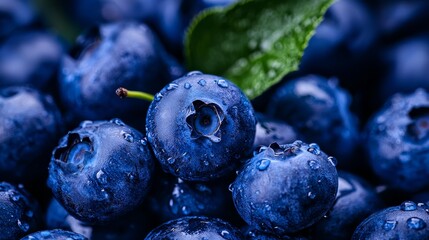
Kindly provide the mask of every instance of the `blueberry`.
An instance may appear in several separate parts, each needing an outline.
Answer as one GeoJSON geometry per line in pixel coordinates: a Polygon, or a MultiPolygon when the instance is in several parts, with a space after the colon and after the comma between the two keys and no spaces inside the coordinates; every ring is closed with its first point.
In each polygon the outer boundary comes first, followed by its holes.
{"type": "Polygon", "coordinates": [[[35,10],[32,6],[32,1],[28,0],[2,0],[0,3],[0,39],[10,35],[12,32],[20,30],[31,25],[36,19],[36,14],[35,10]]]}
{"type": "Polygon", "coordinates": [[[13,185],[6,182],[0,182],[0,207],[1,211],[0,218],[0,239],[16,239],[36,230],[37,230],[41,223],[39,217],[39,206],[29,195],[23,188],[22,185],[16,187],[13,185]]]}
{"type": "Polygon", "coordinates": [[[20,240],[87,240],[89,239],[77,233],[62,230],[58,229],[53,229],[55,230],[47,230],[36,232],[26,236],[20,240]]]}
{"type": "Polygon", "coordinates": [[[79,220],[92,223],[108,222],[133,210],[142,203],[149,188],[154,166],[154,161],[147,143],[142,134],[126,125],[117,118],[110,121],[82,122],[79,127],[71,131],[61,139],[59,145],[54,149],[50,163],[48,185],[52,190],[54,196],[69,213],[79,220]]]}
{"type": "Polygon", "coordinates": [[[146,128],[148,140],[153,148],[154,154],[161,164],[164,171],[168,172],[184,180],[193,181],[204,181],[221,177],[234,170],[240,159],[251,152],[255,134],[255,119],[253,109],[248,99],[236,85],[229,81],[213,75],[206,75],[199,72],[192,72],[169,84],[156,94],[154,99],[149,108],[146,120],[146,128]]]}
{"type": "Polygon", "coordinates": [[[79,48],[84,49],[79,52],[76,60],[68,56],[63,60],[60,79],[60,91],[63,104],[74,122],[79,122],[85,120],[102,120],[117,117],[123,119],[128,122],[137,121],[136,119],[143,119],[148,106],[149,105],[134,99],[128,99],[122,100],[115,97],[115,91],[118,87],[123,86],[154,94],[170,81],[169,70],[163,58],[162,47],[153,32],[144,24],[130,23],[117,23],[103,25],[98,29],[91,31],[86,35],[79,37],[79,48]]]}
{"type": "Polygon", "coordinates": [[[38,180],[47,175],[47,168],[50,154],[62,130],[62,123],[59,111],[51,97],[43,94],[36,90],[24,87],[9,87],[0,89],[0,171],[1,179],[18,183],[38,180]]]}
{"type": "Polygon", "coordinates": [[[261,113],[257,113],[256,116],[257,121],[256,128],[256,132],[255,136],[254,147],[257,147],[263,145],[268,145],[274,142],[277,142],[281,144],[291,143],[298,139],[297,134],[295,130],[285,122],[277,119],[274,119],[261,113]]]}
{"type": "Polygon", "coordinates": [[[101,225],[93,225],[79,221],[68,213],[54,198],[49,205],[46,215],[46,225],[48,229],[61,229],[78,233],[88,238],[93,240],[116,239],[137,239],[142,236],[145,236],[149,231],[148,225],[149,220],[148,215],[140,208],[125,215],[110,223],[101,225]]]}
{"type": "Polygon", "coordinates": [[[232,226],[228,223],[220,219],[204,217],[202,216],[198,217],[192,216],[190,217],[185,217],[169,221],[163,224],[151,231],[145,240],[156,240],[160,239],[167,240],[225,240],[223,239],[232,240],[241,240],[243,238],[239,230],[232,226]]]}
{"type": "Polygon", "coordinates": [[[429,95],[423,90],[417,90],[413,94],[405,95],[398,94],[392,97],[379,112],[374,115],[367,127],[367,135],[366,148],[368,153],[371,166],[376,175],[385,183],[393,188],[408,192],[416,192],[424,188],[429,186],[429,156],[428,152],[429,144],[429,95]]]}
{"type": "Polygon", "coordinates": [[[216,217],[224,219],[233,213],[233,206],[230,193],[228,190],[229,183],[217,180],[210,182],[193,182],[185,181],[179,178],[163,174],[154,186],[154,192],[150,198],[149,205],[154,215],[163,222],[185,216],[203,216],[216,217]]]}
{"type": "Polygon", "coordinates": [[[279,145],[275,142],[268,147],[261,147],[259,151],[255,151],[255,156],[247,161],[232,185],[234,203],[239,213],[246,223],[258,230],[275,234],[281,236],[301,230],[315,223],[325,215],[334,203],[338,185],[338,178],[335,166],[335,159],[322,152],[317,144],[307,144],[297,140],[292,144],[279,145]]]}
{"type": "Polygon", "coordinates": [[[422,203],[417,204],[411,201],[405,201],[400,206],[390,207],[382,210],[373,214],[362,222],[357,228],[354,233],[352,239],[354,240],[391,239],[401,239],[414,240],[429,239],[429,230],[428,226],[429,222],[429,213],[428,215],[429,208],[426,204],[422,203]]]}
{"type": "Polygon", "coordinates": [[[0,86],[25,85],[30,85],[39,89],[46,90],[53,85],[51,81],[57,73],[63,52],[63,47],[57,37],[47,32],[37,31],[32,31],[13,35],[6,40],[0,47],[0,86]]]}
{"type": "Polygon", "coordinates": [[[248,227],[245,231],[244,235],[246,240],[306,240],[311,239],[304,236],[302,234],[284,235],[280,237],[270,233],[260,231],[254,228],[250,227],[248,227]]]}
{"type": "Polygon", "coordinates": [[[333,80],[329,80],[317,75],[308,75],[285,83],[279,87],[272,97],[267,107],[267,113],[272,116],[288,123],[295,129],[303,140],[309,142],[317,142],[326,153],[336,156],[339,160],[339,167],[345,167],[352,164],[352,160],[359,140],[356,117],[349,111],[350,98],[349,94],[338,86],[333,80]]]}
{"type": "Polygon", "coordinates": [[[311,235],[320,240],[324,239],[349,240],[357,226],[367,217],[371,214],[382,208],[382,202],[375,190],[370,184],[360,177],[341,171],[338,174],[338,189],[335,203],[326,216],[319,221],[314,225],[310,227],[311,235]]]}

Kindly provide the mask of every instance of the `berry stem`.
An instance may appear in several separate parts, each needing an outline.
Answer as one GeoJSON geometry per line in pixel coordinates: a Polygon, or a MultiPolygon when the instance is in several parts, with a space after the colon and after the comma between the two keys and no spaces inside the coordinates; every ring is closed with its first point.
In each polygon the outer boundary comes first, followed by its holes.
{"type": "Polygon", "coordinates": [[[154,96],[148,93],[143,92],[139,91],[134,91],[128,90],[122,87],[121,87],[116,90],[116,95],[117,95],[121,98],[127,98],[125,97],[139,99],[149,101],[153,101],[154,97],[154,96]]]}

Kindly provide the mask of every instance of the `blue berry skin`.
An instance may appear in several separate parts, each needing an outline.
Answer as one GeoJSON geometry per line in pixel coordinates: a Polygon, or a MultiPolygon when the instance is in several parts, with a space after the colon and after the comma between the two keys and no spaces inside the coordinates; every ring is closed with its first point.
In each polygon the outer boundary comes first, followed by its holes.
{"type": "Polygon", "coordinates": [[[267,107],[267,113],[272,116],[288,123],[295,129],[305,142],[317,142],[325,152],[339,158],[339,167],[344,167],[351,164],[359,138],[357,127],[357,118],[349,111],[350,98],[349,94],[338,86],[333,80],[329,80],[317,75],[309,75],[292,80],[281,85],[273,95],[267,107]]]}
{"type": "Polygon", "coordinates": [[[255,133],[255,118],[253,109],[248,99],[236,85],[229,81],[217,76],[203,74],[199,72],[191,72],[167,85],[156,95],[148,110],[146,121],[146,133],[155,155],[161,164],[163,170],[187,181],[206,181],[221,177],[233,171],[242,158],[248,155],[252,149],[255,133]]]}
{"type": "Polygon", "coordinates": [[[246,229],[244,235],[246,240],[306,240],[310,239],[306,237],[298,234],[296,235],[288,235],[290,236],[284,235],[280,237],[275,235],[276,234],[272,234],[265,232],[257,231],[259,230],[250,227],[246,229]]]}
{"type": "Polygon", "coordinates": [[[160,239],[165,240],[224,240],[242,240],[243,237],[239,230],[232,226],[228,223],[220,219],[200,216],[190,216],[172,220],[161,225],[153,230],[146,236],[145,240],[156,240],[160,239]]]}
{"type": "Polygon", "coordinates": [[[51,189],[54,196],[71,215],[84,222],[97,223],[110,221],[133,210],[142,203],[148,191],[154,168],[154,161],[147,143],[142,134],[126,125],[117,118],[110,121],[82,122],[79,127],[71,131],[61,139],[59,144],[53,151],[49,171],[48,185],[51,189]]]}
{"type": "Polygon", "coordinates": [[[407,192],[416,192],[429,186],[429,155],[427,150],[429,147],[429,96],[425,91],[420,89],[415,91],[413,94],[405,95],[398,94],[392,97],[379,112],[375,114],[367,126],[366,149],[368,153],[370,164],[375,174],[385,183],[393,188],[407,192]]]}
{"type": "Polygon", "coordinates": [[[31,198],[21,185],[18,187],[6,182],[0,182],[0,207],[1,211],[0,218],[0,239],[18,239],[23,236],[34,231],[38,230],[41,223],[40,218],[40,212],[38,204],[31,198]]]}
{"type": "Polygon", "coordinates": [[[46,215],[46,227],[49,229],[61,229],[78,233],[90,239],[94,240],[117,239],[138,239],[146,235],[149,231],[148,223],[149,219],[145,213],[140,209],[131,212],[110,223],[101,225],[93,225],[79,221],[68,213],[54,198],[49,205],[46,215]]]}
{"type": "Polygon", "coordinates": [[[272,118],[264,114],[260,113],[256,113],[257,124],[256,125],[256,131],[254,145],[255,148],[264,145],[266,146],[274,142],[276,142],[280,144],[284,144],[291,143],[298,139],[296,131],[289,125],[285,122],[277,119],[272,118]]]}
{"type": "Polygon", "coordinates": [[[382,210],[373,214],[367,218],[358,226],[353,235],[352,240],[365,240],[388,239],[401,239],[414,240],[429,239],[429,213],[428,215],[429,208],[426,204],[422,203],[417,204],[411,201],[405,201],[400,206],[390,207],[382,210]]]}
{"type": "Polygon", "coordinates": [[[36,14],[34,8],[30,5],[32,4],[30,0],[2,0],[0,3],[0,39],[9,36],[12,32],[17,31],[29,26],[34,22],[36,18],[36,14]]]}
{"type": "Polygon", "coordinates": [[[15,183],[30,182],[34,180],[39,180],[47,175],[47,168],[51,152],[62,131],[62,120],[58,109],[53,100],[50,96],[45,95],[34,89],[25,87],[9,87],[0,89],[0,175],[2,180],[10,181],[15,183]]]}
{"type": "Polygon", "coordinates": [[[39,31],[33,31],[16,34],[8,38],[0,47],[0,87],[22,85],[28,85],[42,90],[46,90],[54,84],[50,81],[57,73],[64,50],[62,45],[59,39],[51,33],[39,31]]]}
{"type": "Polygon", "coordinates": [[[202,182],[193,182],[185,181],[179,178],[163,174],[161,178],[157,179],[157,182],[154,186],[154,191],[149,200],[149,206],[154,215],[156,215],[160,222],[165,222],[174,219],[186,216],[201,216],[216,217],[225,219],[234,213],[230,207],[234,208],[231,198],[231,194],[228,190],[229,183],[225,183],[224,181],[202,182]]]}
{"type": "Polygon", "coordinates": [[[366,218],[383,207],[383,203],[373,187],[363,179],[357,176],[339,170],[338,175],[338,189],[335,203],[326,216],[319,221],[314,225],[310,227],[311,235],[316,239],[325,240],[330,240],[334,239],[339,240],[350,240],[354,231],[359,224],[366,218]]]}
{"type": "Polygon", "coordinates": [[[53,229],[55,230],[47,230],[36,232],[26,236],[23,238],[20,239],[22,240],[87,240],[89,239],[77,233],[58,229],[53,229]]]}
{"type": "Polygon", "coordinates": [[[144,24],[130,23],[115,23],[103,25],[87,35],[81,36],[78,40],[78,48],[83,48],[76,60],[71,57],[65,57],[62,64],[60,79],[60,91],[62,101],[70,117],[76,122],[87,120],[102,120],[117,117],[127,122],[132,122],[136,119],[143,119],[149,103],[134,99],[119,99],[115,94],[115,90],[121,86],[132,89],[154,94],[170,81],[169,70],[163,58],[162,47],[153,32],[144,24]]]}
{"type": "Polygon", "coordinates": [[[247,161],[232,185],[233,199],[238,212],[247,224],[259,230],[281,236],[299,231],[315,223],[325,215],[334,203],[338,185],[338,178],[335,166],[336,158],[330,157],[321,151],[318,145],[313,143],[309,145],[300,141],[297,141],[291,144],[279,145],[275,142],[268,147],[261,147],[259,151],[255,151],[255,156],[247,161]]]}

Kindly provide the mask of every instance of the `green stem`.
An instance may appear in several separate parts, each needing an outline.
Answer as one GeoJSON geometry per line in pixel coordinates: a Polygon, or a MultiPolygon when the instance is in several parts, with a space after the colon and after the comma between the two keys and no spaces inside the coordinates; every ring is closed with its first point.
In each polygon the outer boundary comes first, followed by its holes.
{"type": "Polygon", "coordinates": [[[116,90],[116,94],[121,98],[125,98],[125,97],[129,98],[133,98],[138,99],[149,101],[153,101],[154,97],[154,96],[148,93],[143,92],[139,91],[131,91],[126,89],[122,87],[121,87],[116,90]]]}

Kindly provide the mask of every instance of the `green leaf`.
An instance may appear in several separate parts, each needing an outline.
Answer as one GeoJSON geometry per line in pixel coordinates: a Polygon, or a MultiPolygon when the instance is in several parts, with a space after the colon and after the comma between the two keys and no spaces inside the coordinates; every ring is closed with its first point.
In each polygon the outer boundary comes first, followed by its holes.
{"type": "Polygon", "coordinates": [[[279,81],[287,74],[298,69],[298,66],[309,40],[314,33],[315,29],[321,21],[325,12],[334,0],[248,0],[239,2],[224,9],[216,8],[205,11],[196,17],[192,23],[187,33],[185,43],[187,67],[191,70],[198,70],[211,74],[223,76],[237,84],[249,98],[253,99],[262,93],[271,86],[279,81]]]}

